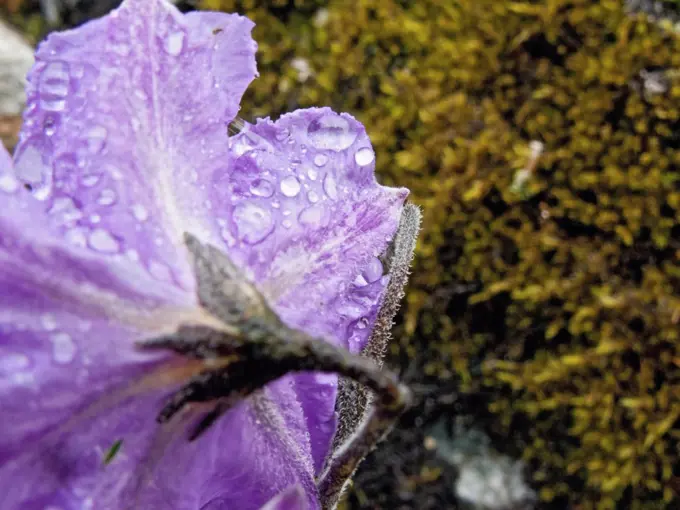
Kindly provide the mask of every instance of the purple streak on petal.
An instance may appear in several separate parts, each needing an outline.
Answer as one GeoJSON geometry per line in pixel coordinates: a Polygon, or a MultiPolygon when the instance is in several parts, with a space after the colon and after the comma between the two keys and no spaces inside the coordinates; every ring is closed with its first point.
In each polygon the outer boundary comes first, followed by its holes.
{"type": "Polygon", "coordinates": [[[201,174],[209,175],[227,164],[227,126],[238,110],[242,93],[256,74],[254,54],[256,47],[250,36],[253,23],[241,16],[213,13],[183,15],[167,2],[159,0],[129,0],[106,17],[70,31],[52,35],[37,50],[36,63],[29,76],[27,113],[15,157],[16,175],[33,188],[34,195],[45,203],[53,228],[75,245],[86,245],[104,255],[125,254],[158,280],[172,282],[190,290],[193,283],[182,243],[182,233],[188,231],[219,244],[219,230],[212,230],[212,206],[198,184],[201,174]]]}
{"type": "MultiPolygon", "coordinates": [[[[318,498],[311,469],[309,456],[301,455],[297,444],[284,424],[285,418],[279,413],[277,397],[267,391],[242,403],[225,415],[195,443],[189,443],[182,437],[176,438],[160,462],[154,478],[139,500],[139,508],[157,508],[165,502],[187,501],[180,508],[194,508],[204,510],[233,509],[255,510],[289,485],[299,483],[303,488],[310,509],[318,509],[318,498]]],[[[170,503],[168,509],[179,508],[170,503]]]]}
{"type": "Polygon", "coordinates": [[[308,507],[302,488],[297,485],[286,490],[268,502],[261,510],[306,510],[308,507]]]}
{"type": "MultiPolygon", "coordinates": [[[[396,230],[406,190],[381,187],[374,177],[374,153],[363,126],[348,114],[339,115],[326,108],[302,110],[284,116],[276,122],[260,120],[229,140],[233,162],[229,172],[217,171],[212,175],[214,202],[221,204],[222,217],[226,217],[222,232],[230,255],[247,270],[285,321],[290,325],[344,346],[358,353],[366,343],[386,282],[382,276],[382,267],[376,257],[382,253],[396,230]]],[[[334,377],[296,376],[296,386],[307,418],[316,470],[323,462],[335,426],[334,405],[337,385],[334,377]]]]}
{"type": "MultiPolygon", "coordinates": [[[[0,367],[0,403],[4,417],[0,426],[0,491],[8,508],[43,508],[50,505],[77,506],[92,504],[94,508],[123,508],[132,496],[135,481],[154,450],[155,435],[161,430],[154,419],[170,388],[165,384],[136,393],[133,399],[111,400],[116,390],[157,368],[162,360],[133,350],[131,342],[173,328],[184,299],[193,304],[189,294],[139,281],[113,261],[89,256],[87,251],[36,241],[31,224],[15,224],[16,216],[0,214],[0,367]],[[120,452],[108,466],[101,465],[104,454],[117,439],[124,439],[120,452]],[[101,398],[91,418],[79,414],[101,398]],[[75,415],[80,417],[71,427],[68,423],[75,415]],[[179,301],[167,314],[163,310],[179,301]],[[63,434],[54,435],[55,428],[63,434]]],[[[250,399],[224,416],[196,443],[187,442],[184,428],[171,439],[157,465],[159,469],[139,494],[140,508],[212,508],[208,505],[223,502],[230,508],[255,509],[291,483],[302,483],[312,509],[317,497],[303,413],[286,379],[269,386],[261,397],[250,399]]]]}

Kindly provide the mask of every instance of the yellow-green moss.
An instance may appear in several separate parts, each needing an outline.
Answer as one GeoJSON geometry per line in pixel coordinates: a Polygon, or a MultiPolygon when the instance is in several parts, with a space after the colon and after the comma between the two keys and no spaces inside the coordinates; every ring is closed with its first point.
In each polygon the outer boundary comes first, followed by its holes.
{"type": "Polygon", "coordinates": [[[583,509],[636,508],[659,509],[680,506],[680,346],[680,228],[677,221],[680,209],[680,36],[668,26],[625,12],[622,1],[548,0],[539,2],[484,0],[439,1],[357,0],[350,2],[203,0],[203,6],[246,13],[257,22],[260,76],[246,98],[243,116],[252,117],[313,105],[328,105],[357,115],[366,125],[377,152],[380,179],[412,188],[412,199],[424,207],[424,231],[405,316],[402,351],[429,350],[433,355],[426,372],[460,379],[467,390],[498,393],[491,406],[504,430],[519,418],[531,420],[523,453],[532,466],[542,499],[566,498],[583,509]],[[314,74],[303,82],[295,66],[295,58],[305,58],[314,74]],[[651,80],[657,70],[665,71],[657,88],[651,80]]]}

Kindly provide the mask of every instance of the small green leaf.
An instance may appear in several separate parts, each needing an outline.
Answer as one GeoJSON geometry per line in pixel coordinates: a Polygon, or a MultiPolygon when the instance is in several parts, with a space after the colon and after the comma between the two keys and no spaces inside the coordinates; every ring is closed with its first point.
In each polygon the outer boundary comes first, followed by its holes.
{"type": "Polygon", "coordinates": [[[104,456],[103,461],[103,465],[108,465],[118,453],[123,443],[123,439],[117,439],[109,449],[104,456]]]}

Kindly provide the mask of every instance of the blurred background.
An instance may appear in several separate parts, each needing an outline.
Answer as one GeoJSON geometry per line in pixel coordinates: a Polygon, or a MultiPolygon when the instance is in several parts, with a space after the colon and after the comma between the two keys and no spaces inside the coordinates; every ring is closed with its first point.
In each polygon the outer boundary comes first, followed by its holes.
{"type": "MultiPolygon", "coordinates": [[[[410,187],[413,201],[424,207],[424,226],[407,299],[399,319],[389,361],[415,389],[419,402],[382,446],[362,466],[344,504],[346,509],[458,509],[509,510],[542,509],[679,509],[680,500],[680,2],[644,0],[272,0],[199,0],[174,3],[184,10],[199,8],[244,13],[257,23],[259,77],[249,89],[240,114],[247,120],[314,105],[325,105],[356,115],[366,126],[377,153],[378,177],[383,183],[410,187]]],[[[120,2],[105,0],[0,0],[0,123],[0,138],[12,148],[20,124],[23,78],[32,58],[31,48],[52,30],[77,25],[106,12],[120,2]]]]}

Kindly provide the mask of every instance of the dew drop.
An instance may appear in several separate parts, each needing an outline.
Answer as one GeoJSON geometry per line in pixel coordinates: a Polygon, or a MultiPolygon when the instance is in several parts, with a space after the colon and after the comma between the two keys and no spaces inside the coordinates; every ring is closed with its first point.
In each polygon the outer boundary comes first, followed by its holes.
{"type": "Polygon", "coordinates": [[[288,219],[287,219],[283,221],[282,224],[286,229],[290,229],[292,226],[292,222],[288,219]]]}
{"type": "Polygon", "coordinates": [[[355,286],[360,287],[364,287],[364,286],[368,285],[368,283],[365,278],[361,275],[358,275],[353,282],[355,286]]]}
{"type": "Polygon", "coordinates": [[[147,220],[149,216],[149,212],[148,211],[143,205],[139,204],[136,204],[132,206],[132,211],[134,216],[138,221],[143,222],[147,220]]]}
{"type": "Polygon", "coordinates": [[[42,160],[42,156],[38,149],[33,146],[29,146],[21,153],[15,163],[15,171],[17,176],[23,181],[34,185],[41,182],[45,173],[48,171],[42,160]]]}
{"type": "Polygon", "coordinates": [[[324,226],[327,222],[327,217],[326,210],[320,205],[314,205],[316,206],[311,206],[301,211],[298,217],[298,221],[303,225],[311,227],[324,226]]]}
{"type": "Polygon", "coordinates": [[[56,319],[53,314],[43,314],[40,319],[42,327],[47,331],[53,331],[57,328],[57,324],[56,319]]]}
{"type": "Polygon", "coordinates": [[[325,176],[323,183],[323,187],[324,191],[329,198],[333,200],[337,199],[337,186],[335,180],[330,173],[325,176]]]}
{"type": "Polygon", "coordinates": [[[269,181],[265,179],[257,179],[251,184],[250,189],[250,193],[256,196],[268,198],[274,194],[274,185],[269,181]]]}
{"type": "Polygon", "coordinates": [[[112,205],[116,200],[116,193],[112,189],[106,188],[101,193],[97,201],[98,205],[107,206],[112,205]]]}
{"type": "Polygon", "coordinates": [[[307,195],[308,199],[311,203],[315,203],[319,201],[319,197],[317,193],[316,192],[312,190],[313,191],[309,191],[307,195]]]}
{"type": "Polygon", "coordinates": [[[0,365],[0,371],[8,374],[28,368],[30,364],[30,359],[24,354],[13,353],[3,357],[3,362],[1,367],[0,365]]]}
{"type": "Polygon", "coordinates": [[[377,257],[373,257],[368,264],[366,268],[362,273],[362,275],[368,283],[372,283],[378,280],[383,274],[383,266],[381,262],[377,257]]]}
{"type": "Polygon", "coordinates": [[[232,214],[232,218],[237,228],[239,238],[248,244],[255,244],[264,240],[274,230],[274,224],[272,216],[270,212],[252,203],[239,203],[234,209],[232,214]]]}
{"type": "Polygon", "coordinates": [[[290,131],[289,130],[284,128],[284,129],[277,132],[275,136],[278,141],[283,141],[287,139],[290,135],[290,131]]]}
{"type": "Polygon", "coordinates": [[[92,187],[96,185],[99,181],[100,179],[100,175],[92,174],[88,175],[87,175],[82,178],[82,184],[86,187],[92,187]]]}
{"type": "Polygon", "coordinates": [[[311,122],[308,127],[307,132],[311,144],[318,149],[327,150],[341,151],[350,147],[357,137],[357,133],[351,129],[349,122],[344,118],[335,114],[327,114],[311,122]]]}
{"type": "Polygon", "coordinates": [[[50,137],[54,135],[56,132],[56,124],[55,120],[51,117],[47,116],[49,117],[46,117],[43,123],[43,132],[46,136],[50,137]]]}
{"type": "Polygon", "coordinates": [[[310,180],[315,181],[317,181],[316,180],[318,176],[318,171],[315,169],[310,167],[307,171],[307,174],[310,180]]]}
{"type": "Polygon", "coordinates": [[[83,217],[83,213],[78,209],[73,201],[70,197],[57,197],[54,201],[51,208],[49,209],[48,214],[58,216],[61,221],[65,223],[75,221],[83,217]]]}
{"type": "Polygon", "coordinates": [[[50,62],[44,69],[41,74],[38,87],[41,107],[47,111],[61,111],[65,108],[66,102],[66,97],[69,91],[70,84],[69,69],[67,64],[63,62],[50,62]]]}
{"type": "Polygon", "coordinates": [[[120,247],[118,242],[110,233],[103,229],[97,228],[89,235],[89,245],[97,251],[104,253],[117,253],[120,247]]]}
{"type": "Polygon", "coordinates": [[[65,333],[58,333],[51,336],[51,340],[53,345],[53,355],[55,362],[62,364],[70,363],[74,358],[76,351],[76,346],[71,337],[71,336],[65,333]]]}
{"type": "Polygon", "coordinates": [[[149,265],[149,271],[151,275],[155,278],[160,281],[168,282],[172,282],[172,273],[169,267],[162,263],[155,261],[151,261],[149,265]]]}
{"type": "Polygon", "coordinates": [[[185,35],[184,32],[178,31],[172,33],[166,38],[165,43],[165,48],[166,52],[170,55],[175,56],[179,55],[182,50],[184,43],[184,39],[185,35]]]}
{"type": "Polygon", "coordinates": [[[72,228],[66,232],[65,237],[66,241],[74,246],[85,247],[87,243],[86,231],[82,228],[76,227],[77,228],[72,228]]]}
{"type": "MultiPolygon", "coordinates": [[[[364,309],[351,301],[340,300],[336,305],[336,310],[343,316],[350,319],[354,320],[361,317],[364,313],[364,309]]],[[[355,325],[352,325],[353,330],[355,325]]]]}
{"type": "Polygon", "coordinates": [[[18,189],[19,185],[18,181],[10,174],[4,174],[0,176],[0,191],[3,191],[7,193],[13,193],[18,189]]]}
{"type": "Polygon", "coordinates": [[[123,174],[119,168],[113,166],[109,166],[108,169],[112,179],[116,181],[122,181],[124,177],[123,178],[123,174]]]}
{"type": "Polygon", "coordinates": [[[299,180],[293,176],[288,176],[283,179],[280,184],[280,187],[283,194],[288,197],[296,197],[299,193],[301,188],[299,180]]]}
{"type": "Polygon", "coordinates": [[[89,151],[93,154],[97,154],[103,149],[106,139],[108,133],[106,129],[102,126],[96,126],[88,130],[86,134],[86,138],[88,146],[89,151]]]}
{"type": "Polygon", "coordinates": [[[355,154],[354,158],[357,165],[361,166],[365,166],[369,165],[374,161],[375,157],[374,151],[367,147],[365,147],[358,150],[355,154]]]}
{"type": "Polygon", "coordinates": [[[230,141],[231,149],[236,156],[240,156],[244,154],[249,151],[253,150],[253,147],[249,144],[247,138],[240,136],[230,141]]]}
{"type": "Polygon", "coordinates": [[[320,154],[316,154],[313,160],[314,164],[319,167],[322,167],[327,163],[329,158],[325,154],[319,153],[320,154]]]}

